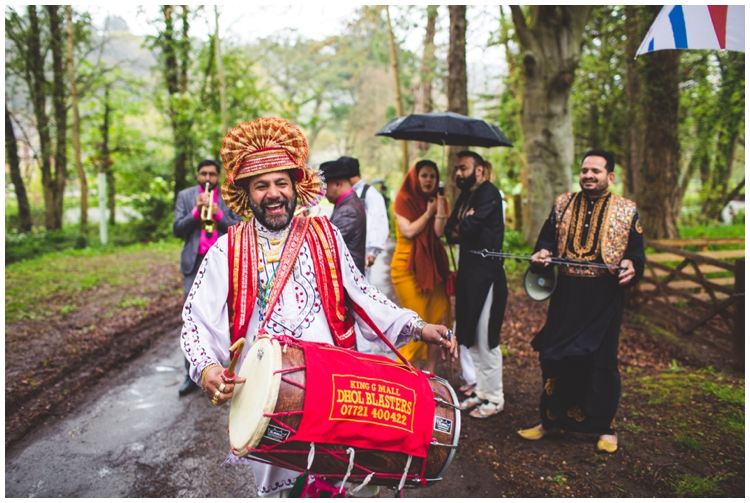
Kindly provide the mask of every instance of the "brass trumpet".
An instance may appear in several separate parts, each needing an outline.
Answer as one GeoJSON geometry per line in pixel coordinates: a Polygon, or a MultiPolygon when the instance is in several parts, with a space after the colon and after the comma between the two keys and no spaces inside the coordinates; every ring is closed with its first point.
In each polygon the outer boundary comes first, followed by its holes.
{"type": "Polygon", "coordinates": [[[213,219],[213,214],[212,210],[214,194],[213,190],[209,191],[210,182],[207,182],[205,186],[205,191],[208,195],[208,205],[202,206],[201,211],[201,215],[202,227],[204,231],[208,234],[212,234],[216,229],[216,223],[213,219]]]}

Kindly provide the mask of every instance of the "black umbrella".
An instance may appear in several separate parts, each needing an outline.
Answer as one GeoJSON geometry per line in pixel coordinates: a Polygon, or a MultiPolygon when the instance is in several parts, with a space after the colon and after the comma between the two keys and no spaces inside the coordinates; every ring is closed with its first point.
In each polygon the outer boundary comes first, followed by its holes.
{"type": "Polygon", "coordinates": [[[513,145],[497,127],[481,120],[446,111],[437,113],[419,114],[413,114],[393,120],[375,134],[379,136],[386,136],[396,139],[418,141],[446,145],[460,145],[486,147],[505,146],[512,147],[513,145]]]}

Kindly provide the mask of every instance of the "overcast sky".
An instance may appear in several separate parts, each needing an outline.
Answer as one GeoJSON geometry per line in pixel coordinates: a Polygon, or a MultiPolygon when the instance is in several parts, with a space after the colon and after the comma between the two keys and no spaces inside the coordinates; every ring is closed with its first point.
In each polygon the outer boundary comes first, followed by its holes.
{"type": "MultiPolygon", "coordinates": [[[[250,41],[287,30],[296,30],[305,38],[320,39],[340,33],[348,21],[354,18],[354,13],[358,6],[341,2],[294,5],[274,5],[268,6],[245,4],[219,6],[222,37],[244,41],[250,41]]],[[[467,60],[470,94],[498,92],[500,76],[506,71],[503,51],[499,46],[486,47],[490,32],[498,29],[499,6],[469,6],[467,10],[467,60]]],[[[75,6],[90,12],[95,26],[103,26],[106,15],[118,15],[126,21],[131,32],[137,35],[155,34],[155,29],[148,22],[159,18],[159,5],[109,2],[108,4],[75,6]]],[[[406,34],[395,26],[394,31],[405,47],[421,55],[424,32],[425,16],[421,12],[424,6],[414,8],[414,22],[419,25],[406,34]]],[[[207,12],[191,25],[192,35],[205,40],[214,29],[213,6],[205,6],[207,12]]],[[[436,43],[447,45],[448,35],[448,11],[446,6],[440,6],[436,43]]],[[[395,17],[406,15],[406,6],[391,6],[391,16],[395,23],[395,17]]]]}

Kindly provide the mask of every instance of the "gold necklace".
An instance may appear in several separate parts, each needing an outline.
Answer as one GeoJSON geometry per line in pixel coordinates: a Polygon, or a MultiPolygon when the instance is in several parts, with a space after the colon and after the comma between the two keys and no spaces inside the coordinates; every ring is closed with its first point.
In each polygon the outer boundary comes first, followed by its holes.
{"type": "MultiPolygon", "coordinates": [[[[256,232],[256,240],[263,253],[265,259],[265,263],[269,264],[279,262],[284,245],[284,244],[292,227],[289,227],[281,237],[277,238],[267,238],[272,247],[267,250],[264,248],[261,242],[257,227],[255,230],[256,232]]],[[[259,264],[258,268],[259,272],[263,270],[264,266],[263,264],[259,264]]]]}

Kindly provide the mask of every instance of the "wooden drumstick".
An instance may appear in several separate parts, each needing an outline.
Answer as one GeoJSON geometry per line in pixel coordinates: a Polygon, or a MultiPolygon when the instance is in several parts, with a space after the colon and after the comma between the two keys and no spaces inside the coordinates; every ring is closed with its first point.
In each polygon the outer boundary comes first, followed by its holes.
{"type": "Polygon", "coordinates": [[[234,370],[238,361],[241,356],[244,349],[245,342],[245,338],[240,338],[230,347],[230,351],[235,353],[230,363],[228,368],[223,371],[223,376],[225,380],[229,381],[233,381],[235,377],[234,370]]]}

